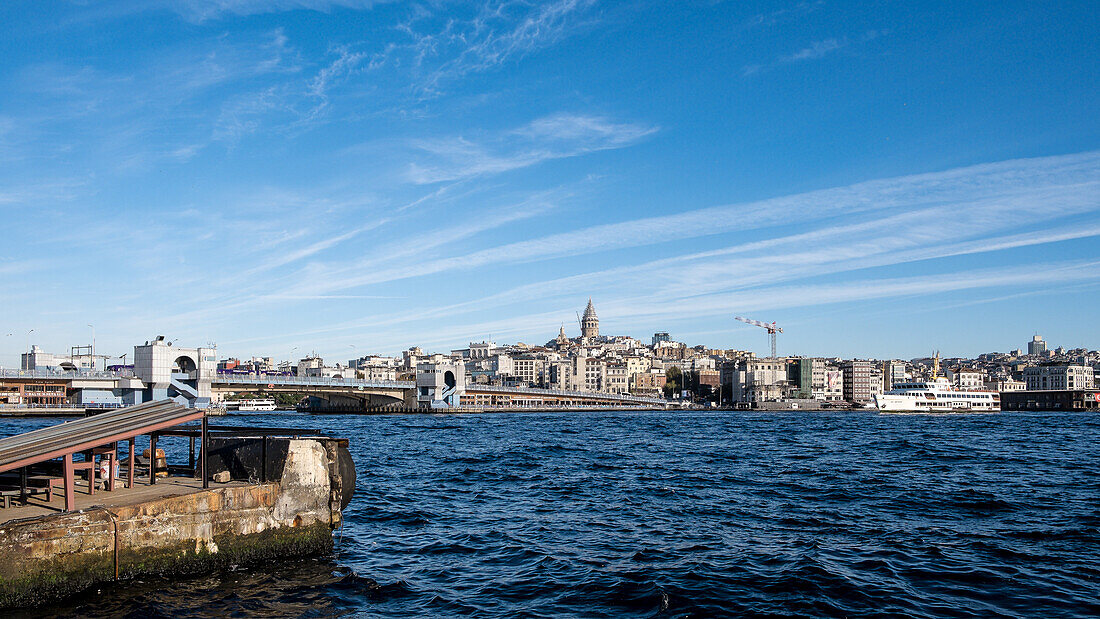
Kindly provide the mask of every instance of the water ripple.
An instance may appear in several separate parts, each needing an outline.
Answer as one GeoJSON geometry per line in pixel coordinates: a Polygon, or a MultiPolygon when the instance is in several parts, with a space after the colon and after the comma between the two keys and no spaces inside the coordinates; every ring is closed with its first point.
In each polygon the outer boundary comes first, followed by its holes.
{"type": "Polygon", "coordinates": [[[175,581],[154,580],[102,588],[64,606],[36,611],[28,616],[356,616],[360,615],[665,617],[733,616],[1079,617],[1100,615],[1100,423],[1094,415],[1058,413],[1012,413],[975,417],[882,416],[859,413],[598,413],[583,414],[251,418],[246,421],[293,426],[315,423],[350,440],[360,476],[335,557],[175,581]]]}

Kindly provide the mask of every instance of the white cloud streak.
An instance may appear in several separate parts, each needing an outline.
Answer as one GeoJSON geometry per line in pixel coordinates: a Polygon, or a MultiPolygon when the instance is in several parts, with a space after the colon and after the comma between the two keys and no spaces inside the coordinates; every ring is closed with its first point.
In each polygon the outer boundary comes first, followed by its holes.
{"type": "Polygon", "coordinates": [[[467,179],[473,177],[497,174],[536,165],[545,161],[579,156],[599,151],[622,148],[634,144],[657,131],[657,127],[611,121],[605,118],[580,115],[558,114],[536,120],[521,128],[499,135],[486,142],[476,142],[460,137],[445,139],[424,139],[411,141],[408,145],[420,154],[422,160],[409,165],[405,178],[417,184],[429,184],[467,179]]]}

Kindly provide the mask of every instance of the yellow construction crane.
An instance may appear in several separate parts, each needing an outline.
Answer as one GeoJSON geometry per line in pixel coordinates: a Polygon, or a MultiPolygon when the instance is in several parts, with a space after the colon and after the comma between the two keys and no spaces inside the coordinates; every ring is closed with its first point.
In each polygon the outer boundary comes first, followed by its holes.
{"type": "Polygon", "coordinates": [[[776,333],[783,333],[783,329],[777,326],[776,322],[768,323],[746,318],[740,316],[736,316],[735,319],[744,323],[760,327],[766,329],[770,336],[771,352],[771,358],[776,358],[776,333]]]}

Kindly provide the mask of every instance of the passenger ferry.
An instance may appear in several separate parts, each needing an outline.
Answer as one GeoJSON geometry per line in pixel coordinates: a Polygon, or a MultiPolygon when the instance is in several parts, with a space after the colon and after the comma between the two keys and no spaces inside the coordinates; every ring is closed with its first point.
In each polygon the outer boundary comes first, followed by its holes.
{"type": "Polygon", "coordinates": [[[241,411],[263,411],[268,412],[276,410],[276,403],[274,399],[241,399],[236,402],[236,410],[241,411]]]}
{"type": "Polygon", "coordinates": [[[876,406],[881,412],[938,412],[942,413],[961,412],[1000,412],[999,392],[980,390],[969,391],[956,389],[946,378],[939,377],[927,382],[897,383],[890,391],[874,397],[876,406]]]}
{"type": "Polygon", "coordinates": [[[893,413],[920,412],[948,413],[957,412],[1000,412],[999,392],[980,390],[961,390],[956,388],[945,378],[939,376],[940,360],[938,352],[933,355],[933,373],[931,381],[894,384],[892,389],[880,395],[875,396],[875,405],[880,411],[893,413]]]}

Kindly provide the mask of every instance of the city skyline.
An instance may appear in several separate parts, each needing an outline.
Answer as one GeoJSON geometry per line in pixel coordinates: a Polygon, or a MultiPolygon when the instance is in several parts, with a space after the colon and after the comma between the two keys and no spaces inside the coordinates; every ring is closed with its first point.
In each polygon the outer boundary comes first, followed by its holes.
{"type": "Polygon", "coordinates": [[[5,5],[0,53],[0,206],[9,224],[0,270],[5,296],[0,365],[15,367],[28,342],[58,353],[96,337],[98,350],[120,354],[159,333],[190,347],[216,342],[221,356],[288,356],[293,348],[340,360],[367,353],[394,354],[412,345],[443,351],[483,339],[541,344],[565,330],[577,336],[576,314],[592,296],[604,333],[646,339],[659,330],[684,343],[767,352],[766,333],[733,320],[734,314],[780,323],[779,355],[910,358],[940,350],[960,357],[1019,348],[1037,331],[1054,346],[1100,348],[1100,139],[1095,107],[1099,68],[1095,13],[1087,3],[904,8],[818,2],[771,8],[734,3],[685,4],[673,7],[566,0],[533,5],[357,3],[349,2],[186,2],[175,5],[5,5]]]}

